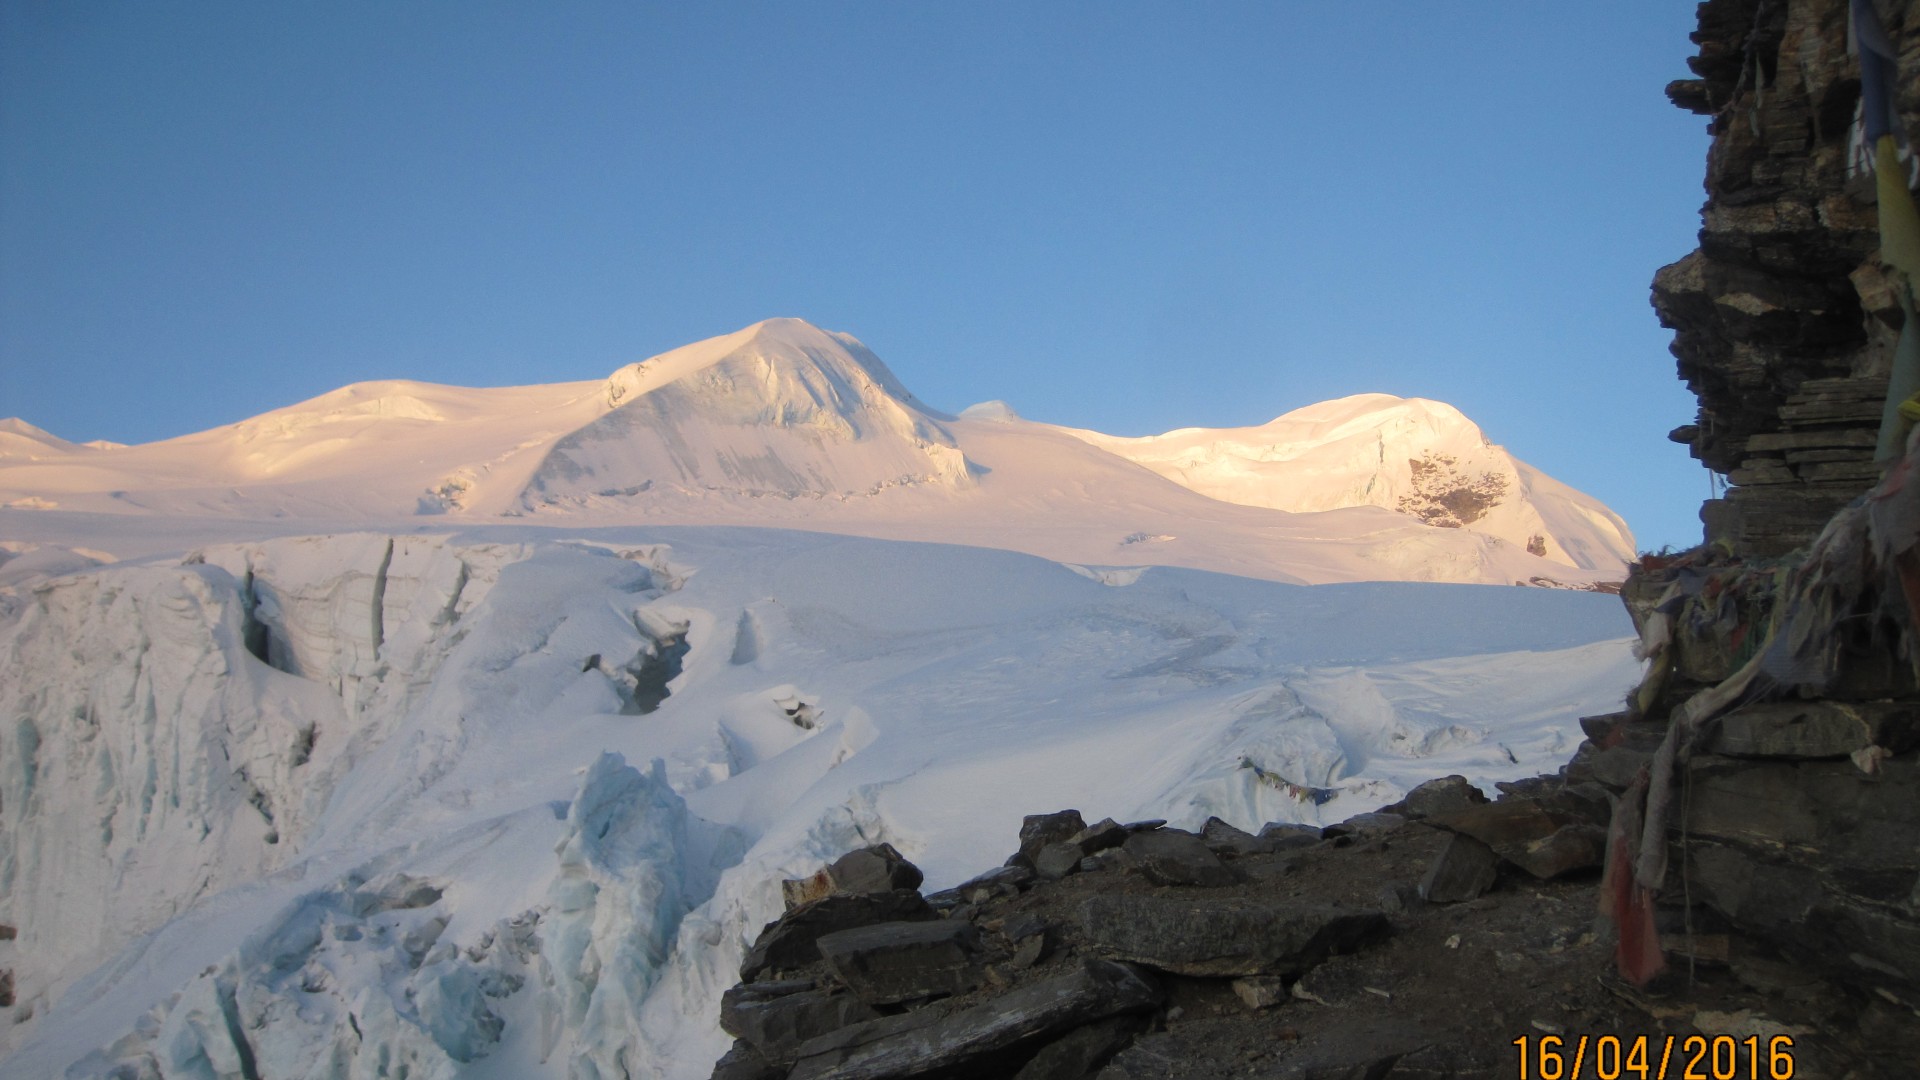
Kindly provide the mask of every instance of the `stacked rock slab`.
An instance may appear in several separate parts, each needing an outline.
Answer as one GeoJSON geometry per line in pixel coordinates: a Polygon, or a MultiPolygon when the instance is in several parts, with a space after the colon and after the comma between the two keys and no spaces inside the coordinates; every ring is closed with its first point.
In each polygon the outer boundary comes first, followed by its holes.
{"type": "MultiPolygon", "coordinates": [[[[1655,275],[1652,300],[1663,324],[1677,332],[1672,346],[1683,379],[1699,398],[1698,418],[1671,436],[1732,484],[1725,499],[1712,500],[1701,510],[1708,542],[1723,541],[1741,555],[1779,555],[1807,544],[1838,508],[1864,491],[1877,476],[1871,462],[1892,351],[1903,318],[1878,258],[1877,216],[1871,177],[1851,167],[1850,129],[1860,94],[1857,61],[1848,54],[1848,0],[1709,0],[1699,6],[1698,56],[1688,62],[1697,77],[1671,83],[1667,94],[1679,106],[1712,118],[1700,248],[1655,275]]],[[[1881,0],[1877,6],[1901,54],[1901,72],[1920,71],[1920,2],[1881,0]]],[[[1920,83],[1908,78],[1897,103],[1911,136],[1920,136],[1920,83]]]]}

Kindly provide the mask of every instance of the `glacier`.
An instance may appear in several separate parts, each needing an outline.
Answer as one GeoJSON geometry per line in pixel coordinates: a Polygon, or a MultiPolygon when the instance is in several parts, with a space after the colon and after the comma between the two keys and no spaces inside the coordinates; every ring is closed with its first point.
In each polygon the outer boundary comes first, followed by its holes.
{"type": "Polygon", "coordinates": [[[716,1006],[752,936],[780,910],[778,879],[806,874],[849,847],[886,840],[915,860],[938,888],[1001,862],[1023,815],[1071,806],[1114,818],[1327,823],[1388,802],[1427,777],[1458,771],[1483,786],[1553,768],[1579,740],[1574,717],[1611,708],[1638,673],[1617,599],[1583,592],[1386,582],[1299,586],[1161,566],[1115,577],[990,549],[759,529],[703,527],[550,529],[505,524],[427,534],[353,532],[199,544],[182,553],[26,574],[0,593],[6,739],[0,742],[0,921],[18,931],[0,950],[15,987],[0,1075],[94,1077],[409,1076],[697,1077],[724,1049],[716,1006]],[[1299,800],[1273,777],[1334,792],[1323,806],[1299,800]],[[639,671],[665,682],[644,712],[639,671]]]}

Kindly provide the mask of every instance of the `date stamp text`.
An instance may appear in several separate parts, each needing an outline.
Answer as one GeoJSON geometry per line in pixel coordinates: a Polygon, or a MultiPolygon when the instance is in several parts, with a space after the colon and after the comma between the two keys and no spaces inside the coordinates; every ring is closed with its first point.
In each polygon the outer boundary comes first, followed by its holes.
{"type": "Polygon", "coordinates": [[[1796,1076],[1793,1041],[1790,1035],[1761,1036],[1703,1035],[1677,1036],[1553,1035],[1525,1035],[1512,1040],[1518,1056],[1517,1080],[1792,1080],[1796,1076]]]}

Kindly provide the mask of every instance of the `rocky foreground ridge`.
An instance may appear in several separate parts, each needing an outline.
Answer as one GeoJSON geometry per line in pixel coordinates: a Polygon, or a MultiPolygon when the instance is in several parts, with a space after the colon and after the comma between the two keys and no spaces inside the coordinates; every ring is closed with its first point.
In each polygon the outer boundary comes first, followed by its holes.
{"type": "MultiPolygon", "coordinates": [[[[854,851],[809,879],[786,882],[787,912],[763,931],[723,1001],[720,1022],[738,1041],[712,1073],[716,1080],[1008,1077],[1024,1080],[1171,1078],[1500,1077],[1535,1074],[1564,1048],[1569,1069],[1582,1035],[1597,1055],[1601,1035],[1684,1056],[1696,1045],[1744,1055],[1757,1048],[1760,1073],[1790,1063],[1796,1076],[1906,1076],[1920,1037],[1907,1009],[1791,959],[1707,916],[1668,918],[1661,939],[1685,967],[1643,988],[1613,973],[1614,934],[1595,913],[1612,805],[1634,765],[1630,743],[1588,749],[1562,775],[1509,784],[1494,802],[1457,776],[1429,782],[1392,807],[1323,829],[1274,823],[1253,836],[1216,819],[1194,834],[1156,822],[1086,824],[1075,810],[1027,818],[1008,863],[957,887],[922,897],[919,872],[886,844],[854,851]]],[[[1620,718],[1600,717],[1587,724],[1604,742],[1620,718]]]]}

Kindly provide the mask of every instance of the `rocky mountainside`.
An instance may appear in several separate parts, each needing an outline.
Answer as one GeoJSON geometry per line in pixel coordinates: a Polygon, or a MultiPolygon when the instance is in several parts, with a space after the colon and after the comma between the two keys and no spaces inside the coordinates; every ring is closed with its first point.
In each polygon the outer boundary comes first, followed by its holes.
{"type": "MultiPolygon", "coordinates": [[[[1599,756],[1623,783],[1642,765],[1647,773],[1623,788],[1622,806],[1647,816],[1632,879],[1661,908],[1710,916],[1871,997],[1862,1009],[1892,1008],[1910,1031],[1920,1007],[1920,848],[1913,839],[1920,797],[1920,694],[1916,690],[1916,607],[1920,605],[1920,486],[1910,480],[1920,457],[1873,462],[1893,347],[1905,320],[1894,289],[1906,286],[1882,260],[1875,186],[1860,156],[1861,66],[1849,52],[1849,28],[1879,22],[1898,57],[1893,107],[1905,142],[1920,132],[1920,3],[1712,0],[1701,5],[1695,77],[1667,88],[1675,103],[1713,117],[1701,249],[1655,277],[1654,306],[1673,328],[1681,374],[1701,397],[1700,423],[1679,432],[1710,467],[1729,473],[1735,488],[1703,510],[1709,545],[1673,560],[1649,560],[1634,569],[1626,594],[1652,668],[1626,717],[1599,742],[1599,756]]],[[[1657,956],[1634,962],[1645,975],[1657,956]]]]}
{"type": "Polygon", "coordinates": [[[810,877],[784,882],[788,909],[762,932],[721,1004],[720,1023],[736,1040],[712,1080],[820,1080],[987,1077],[1021,1080],[1181,1080],[1635,1075],[1632,1062],[1719,1061],[1722,1076],[1900,1076],[1911,1057],[1899,1012],[1881,1001],[1860,1006],[1841,989],[1711,926],[1673,925],[1660,941],[1698,961],[1685,983],[1646,989],[1606,976],[1613,944],[1594,932],[1595,875],[1607,845],[1608,790],[1584,773],[1508,784],[1493,803],[1457,775],[1423,785],[1389,808],[1321,829],[1272,824],[1253,835],[1214,819],[1192,832],[1153,822],[1087,824],[1076,810],[1027,817],[1007,865],[923,898],[919,871],[885,844],[855,850],[810,877]]]}

